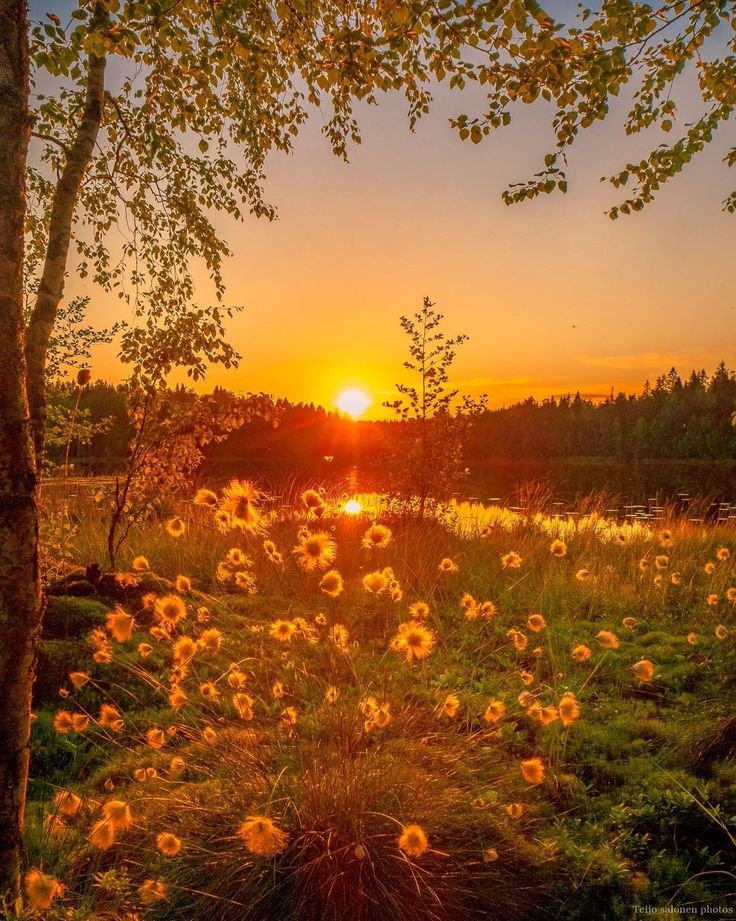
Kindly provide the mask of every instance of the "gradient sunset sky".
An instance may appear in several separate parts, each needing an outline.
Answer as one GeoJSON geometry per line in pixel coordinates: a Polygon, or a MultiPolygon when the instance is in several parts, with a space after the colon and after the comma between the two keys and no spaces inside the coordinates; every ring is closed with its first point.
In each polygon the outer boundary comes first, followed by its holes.
{"type": "MultiPolygon", "coordinates": [[[[320,113],[307,124],[292,156],[274,155],[268,162],[267,194],[280,213],[274,224],[249,218],[243,225],[217,217],[217,225],[236,254],[225,269],[229,301],[247,309],[228,326],[232,342],[244,356],[239,370],[212,369],[203,389],[219,384],[238,391],[261,391],[333,407],[341,390],[360,387],[374,401],[367,416],[384,415],[381,405],[401,378],[405,343],[397,318],[419,308],[424,294],[436,301],[450,334],[461,331],[471,336],[453,370],[458,387],[475,394],[487,392],[493,405],[579,390],[588,397],[604,397],[612,388],[632,391],[674,364],[682,374],[703,366],[710,371],[721,358],[736,366],[735,218],[721,212],[721,202],[736,181],[721,160],[733,140],[733,123],[644,212],[612,223],[603,211],[619,200],[615,189],[598,181],[633,158],[638,160],[664,137],[657,131],[633,139],[624,136],[625,105],[621,102],[608,121],[585,132],[573,149],[569,165],[570,192],[508,208],[499,197],[508,182],[527,179],[540,165],[551,139],[551,110],[538,106],[520,109],[513,124],[479,145],[459,141],[448,126],[447,117],[482,105],[481,97],[438,89],[431,115],[410,135],[402,99],[386,96],[379,107],[359,109],[364,143],[352,150],[348,166],[333,157],[320,133],[320,113]]],[[[104,325],[120,303],[71,277],[67,292],[92,294],[91,320],[104,325]]],[[[110,346],[96,350],[95,375],[118,380],[125,376],[110,346]]],[[[212,289],[199,269],[199,300],[211,300],[212,289]]],[[[681,100],[680,129],[690,113],[681,100]]]]}

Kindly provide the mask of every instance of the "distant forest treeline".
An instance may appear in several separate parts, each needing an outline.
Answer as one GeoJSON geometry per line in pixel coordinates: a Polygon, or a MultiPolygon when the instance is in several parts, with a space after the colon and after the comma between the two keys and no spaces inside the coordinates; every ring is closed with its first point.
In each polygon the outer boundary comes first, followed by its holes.
{"type": "MultiPolygon", "coordinates": [[[[693,372],[684,381],[674,368],[651,384],[647,382],[640,394],[613,393],[604,401],[595,403],[579,394],[541,400],[529,398],[509,407],[484,411],[470,424],[463,452],[468,465],[494,459],[602,457],[625,461],[652,459],[736,459],[736,432],[731,419],[736,406],[736,374],[721,363],[710,376],[705,371],[693,372]]],[[[215,468],[246,463],[257,467],[260,462],[279,470],[305,470],[331,457],[336,465],[374,461],[390,458],[399,421],[352,421],[318,406],[277,400],[278,427],[263,419],[249,422],[219,444],[207,447],[208,464],[215,468]]],[[[92,424],[107,418],[108,430],[94,435],[88,444],[71,443],[70,459],[78,469],[96,473],[112,473],[123,465],[132,431],[127,418],[125,386],[96,381],[83,390],[79,409],[92,424]]],[[[51,389],[50,402],[61,414],[70,413],[76,398],[76,386],[61,383],[51,389]]],[[[64,461],[64,438],[49,447],[49,461],[58,464],[64,461]]],[[[179,386],[173,395],[184,403],[196,401],[195,392],[179,386]]],[[[228,392],[216,388],[214,394],[226,399],[228,392]]]]}

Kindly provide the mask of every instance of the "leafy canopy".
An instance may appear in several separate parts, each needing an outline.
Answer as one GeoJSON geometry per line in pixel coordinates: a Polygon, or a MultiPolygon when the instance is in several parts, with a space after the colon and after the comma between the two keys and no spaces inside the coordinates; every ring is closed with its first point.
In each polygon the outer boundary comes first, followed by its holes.
{"type": "MultiPolygon", "coordinates": [[[[460,137],[476,143],[511,120],[516,105],[547,101],[557,142],[537,174],[503,193],[508,204],[567,187],[566,152],[582,130],[608,115],[611,100],[632,80],[633,99],[625,130],[632,134],[657,125],[666,135],[673,131],[678,111],[673,89],[681,76],[696,73],[703,110],[675,141],[657,145],[647,157],[610,177],[614,186],[631,190],[609,216],[640,210],[669,178],[679,172],[731,116],[736,99],[733,0],[697,0],[653,5],[622,0],[605,0],[599,10],[561,8],[570,20],[558,22],[534,0],[373,0],[213,0],[79,0],[67,21],[50,11],[32,27],[32,58],[35,84],[34,135],[42,146],[30,174],[29,268],[32,273],[45,247],[51,195],[80,120],[92,62],[108,60],[102,126],[81,189],[74,236],[80,273],[134,305],[139,327],[123,336],[123,356],[140,364],[141,337],[171,339],[171,346],[142,360],[159,376],[186,342],[184,361],[195,378],[205,371],[200,355],[229,366],[239,357],[224,336],[222,307],[193,308],[193,263],[202,261],[214,283],[218,302],[223,298],[222,261],[229,252],[214,220],[218,211],[240,220],[249,213],[272,220],[275,212],[264,196],[265,162],[270,150],[288,151],[310,112],[320,111],[325,136],[335,155],[347,157],[349,145],[360,141],[354,105],[377,103],[382,93],[399,92],[406,98],[410,128],[429,110],[432,88],[441,80],[458,90],[476,82],[488,96],[484,111],[450,120],[460,137]]],[[[736,192],[725,200],[727,210],[736,210],[736,192]]],[[[725,157],[729,166],[736,162],[736,146],[725,157]]]]}

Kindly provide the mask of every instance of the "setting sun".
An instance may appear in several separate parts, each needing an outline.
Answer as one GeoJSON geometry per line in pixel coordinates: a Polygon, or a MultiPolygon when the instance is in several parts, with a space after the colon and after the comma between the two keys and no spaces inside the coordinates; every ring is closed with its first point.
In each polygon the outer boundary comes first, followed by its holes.
{"type": "Polygon", "coordinates": [[[358,417],[362,415],[370,404],[371,400],[363,391],[355,389],[350,389],[342,392],[336,400],[337,407],[343,412],[353,417],[358,417]]]}

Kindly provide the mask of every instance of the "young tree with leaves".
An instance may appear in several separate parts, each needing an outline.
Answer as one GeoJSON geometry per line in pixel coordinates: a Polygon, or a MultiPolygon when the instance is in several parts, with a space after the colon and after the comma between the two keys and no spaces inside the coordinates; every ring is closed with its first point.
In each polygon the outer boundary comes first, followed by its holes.
{"type": "Polygon", "coordinates": [[[462,457],[462,443],[467,420],[485,407],[485,397],[475,401],[466,396],[460,406],[452,407],[459,391],[449,388],[449,370],[456,357],[457,349],[469,338],[462,333],[448,339],[441,329],[444,317],[434,309],[436,304],[425,296],[421,310],[411,317],[401,316],[400,321],[402,329],[409,338],[409,358],[402,366],[412,373],[413,384],[398,383],[396,388],[400,395],[398,399],[384,403],[385,407],[393,410],[405,424],[399,437],[401,457],[396,458],[395,469],[399,472],[397,484],[400,494],[410,507],[416,504],[419,517],[424,517],[432,499],[445,498],[457,487],[463,470],[462,457]]]}

